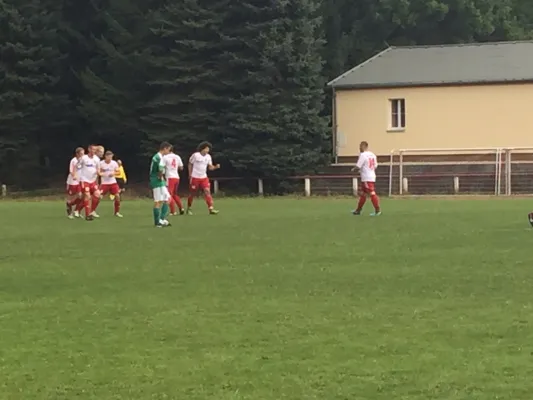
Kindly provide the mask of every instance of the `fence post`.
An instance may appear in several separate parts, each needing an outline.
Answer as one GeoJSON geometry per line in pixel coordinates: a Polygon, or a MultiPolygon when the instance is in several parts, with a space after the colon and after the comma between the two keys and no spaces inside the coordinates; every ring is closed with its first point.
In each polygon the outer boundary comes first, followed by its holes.
{"type": "Polygon", "coordinates": [[[216,178],[213,182],[213,193],[216,195],[219,191],[219,182],[216,178]]]}
{"type": "Polygon", "coordinates": [[[454,189],[454,193],[457,194],[459,193],[459,177],[457,176],[455,176],[453,180],[454,189]]]}
{"type": "Polygon", "coordinates": [[[405,193],[409,193],[408,184],[408,178],[403,178],[402,181],[402,193],[405,192],[405,193]]]}
{"type": "Polygon", "coordinates": [[[358,195],[358,180],[355,176],[354,178],[353,176],[352,181],[353,195],[356,196],[358,195]]]}
{"type": "Polygon", "coordinates": [[[512,150],[507,148],[506,153],[506,178],[505,182],[506,190],[506,195],[511,197],[512,193],[512,188],[511,184],[512,178],[512,165],[511,156],[512,150]]]}
{"type": "Polygon", "coordinates": [[[311,195],[311,182],[310,178],[306,177],[304,183],[305,181],[305,196],[308,197],[311,195]]]}
{"type": "Polygon", "coordinates": [[[403,193],[403,155],[402,151],[400,151],[399,156],[399,194],[402,195],[403,193]]]}
{"type": "Polygon", "coordinates": [[[263,180],[259,178],[258,181],[258,194],[261,196],[263,196],[264,192],[263,185],[263,180]]]}

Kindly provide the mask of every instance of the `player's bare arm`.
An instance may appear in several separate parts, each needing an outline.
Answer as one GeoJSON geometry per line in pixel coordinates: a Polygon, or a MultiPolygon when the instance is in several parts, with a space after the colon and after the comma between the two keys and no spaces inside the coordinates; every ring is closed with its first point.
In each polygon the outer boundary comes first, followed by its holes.
{"type": "Polygon", "coordinates": [[[212,165],[214,164],[210,164],[209,163],[208,168],[210,171],[216,170],[220,168],[220,164],[212,165]]]}
{"type": "Polygon", "coordinates": [[[192,179],[192,173],[193,167],[193,163],[189,162],[188,165],[188,169],[189,181],[193,180],[192,179]]]}

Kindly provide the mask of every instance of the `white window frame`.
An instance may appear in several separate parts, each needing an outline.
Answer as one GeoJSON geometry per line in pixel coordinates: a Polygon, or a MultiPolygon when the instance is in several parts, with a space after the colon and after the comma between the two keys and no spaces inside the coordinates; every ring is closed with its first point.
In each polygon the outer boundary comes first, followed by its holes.
{"type": "Polygon", "coordinates": [[[389,122],[388,131],[398,132],[399,131],[404,131],[406,128],[406,103],[405,98],[390,98],[389,101],[389,108],[388,112],[389,116],[389,122]],[[395,106],[393,105],[396,104],[396,109],[398,111],[394,113],[395,106]],[[402,114],[403,116],[403,124],[402,121],[402,114]]]}

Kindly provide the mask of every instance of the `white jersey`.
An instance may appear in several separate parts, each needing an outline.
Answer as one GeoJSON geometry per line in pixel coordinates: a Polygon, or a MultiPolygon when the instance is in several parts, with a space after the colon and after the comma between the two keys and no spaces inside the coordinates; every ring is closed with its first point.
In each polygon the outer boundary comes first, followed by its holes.
{"type": "Polygon", "coordinates": [[[69,185],[74,186],[79,184],[80,183],[79,178],[79,173],[80,169],[79,162],[78,158],[74,157],[70,162],[69,167],[69,172],[66,183],[69,185]],[[74,176],[74,172],[76,173],[77,179],[74,176]]]}
{"type": "Polygon", "coordinates": [[[84,155],[79,161],[80,168],[81,168],[80,172],[81,182],[89,183],[93,183],[97,182],[98,174],[98,167],[100,160],[95,154],[91,157],[88,155],[84,155]]]}
{"type": "Polygon", "coordinates": [[[178,169],[183,166],[182,159],[177,154],[171,153],[164,156],[163,159],[165,166],[165,176],[166,180],[171,179],[179,179],[179,174],[178,169]]]}
{"type": "Polygon", "coordinates": [[[376,175],[375,170],[378,166],[377,159],[376,155],[370,151],[366,151],[361,153],[359,157],[356,165],[360,170],[361,182],[376,182],[376,175]]]}
{"type": "Polygon", "coordinates": [[[208,166],[212,165],[212,159],[209,154],[203,155],[199,152],[196,152],[190,157],[189,162],[192,166],[192,171],[191,176],[192,178],[201,179],[207,178],[207,170],[208,166]]]}
{"type": "Polygon", "coordinates": [[[99,162],[101,174],[101,184],[104,185],[117,184],[115,173],[119,168],[118,163],[112,159],[108,164],[105,160],[99,162]]]}

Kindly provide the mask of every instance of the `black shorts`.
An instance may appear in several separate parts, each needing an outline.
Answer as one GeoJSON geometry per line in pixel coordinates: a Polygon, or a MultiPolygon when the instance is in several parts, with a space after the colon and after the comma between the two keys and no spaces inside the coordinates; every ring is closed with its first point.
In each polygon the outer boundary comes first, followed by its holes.
{"type": "Polygon", "coordinates": [[[123,189],[125,187],[125,183],[124,179],[120,178],[116,178],[117,183],[120,189],[123,189]]]}

